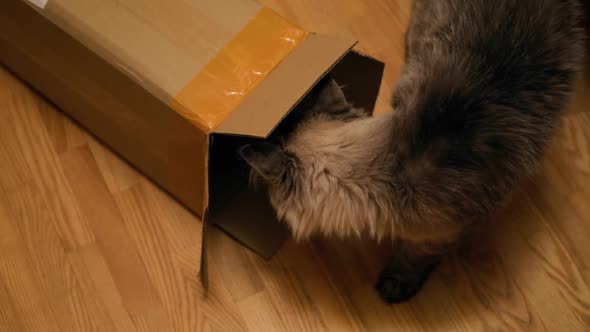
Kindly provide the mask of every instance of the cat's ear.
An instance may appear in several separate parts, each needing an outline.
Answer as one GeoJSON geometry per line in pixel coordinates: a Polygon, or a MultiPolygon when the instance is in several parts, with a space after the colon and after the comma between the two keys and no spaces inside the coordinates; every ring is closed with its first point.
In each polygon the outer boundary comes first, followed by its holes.
{"type": "Polygon", "coordinates": [[[241,148],[240,153],[241,157],[261,176],[268,181],[278,181],[288,167],[290,159],[280,147],[276,145],[268,143],[258,143],[247,145],[241,148]]]}
{"type": "Polygon", "coordinates": [[[317,106],[324,107],[328,106],[333,107],[343,107],[348,105],[346,98],[342,90],[335,80],[327,76],[321,84],[318,94],[316,104],[317,106]]]}

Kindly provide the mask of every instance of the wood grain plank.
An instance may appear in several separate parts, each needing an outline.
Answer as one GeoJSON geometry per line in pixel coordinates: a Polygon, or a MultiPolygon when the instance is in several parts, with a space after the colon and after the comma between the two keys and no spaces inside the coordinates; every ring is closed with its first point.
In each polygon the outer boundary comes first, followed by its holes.
{"type": "MultiPolygon", "coordinates": [[[[11,218],[2,203],[0,206],[0,261],[7,257],[13,257],[22,252],[22,242],[19,234],[15,227],[13,227],[11,218]]],[[[11,330],[16,331],[22,331],[23,327],[17,315],[16,309],[9,299],[9,295],[8,290],[3,282],[0,279],[0,299],[5,299],[0,301],[0,331],[7,331],[11,330]]]]}
{"type": "Polygon", "coordinates": [[[41,277],[39,281],[42,288],[46,290],[46,294],[51,297],[60,297],[68,291],[67,286],[69,277],[65,268],[66,264],[66,253],[56,229],[55,218],[35,184],[31,184],[8,193],[0,193],[0,204],[9,215],[5,222],[10,223],[12,227],[18,231],[18,237],[22,239],[23,246],[26,251],[26,256],[35,274],[41,277]]]}
{"type": "MultiPolygon", "coordinates": [[[[538,174],[525,184],[506,208],[497,215],[488,230],[474,239],[470,245],[441,264],[420,294],[408,303],[388,307],[379,300],[372,285],[391,249],[366,239],[318,239],[304,244],[288,243],[270,262],[259,258],[218,230],[212,229],[210,247],[210,290],[205,294],[198,280],[201,228],[199,220],[0,66],[0,331],[433,331],[590,331],[590,137],[590,70],[589,66],[577,83],[573,100],[563,125],[538,174]]],[[[390,95],[401,72],[403,60],[403,36],[410,13],[411,0],[259,0],[305,28],[322,33],[354,36],[361,41],[356,49],[387,62],[376,113],[388,111],[390,95]]]]}
{"type": "Polygon", "coordinates": [[[248,252],[244,251],[242,246],[239,243],[220,232],[214,231],[209,234],[210,252],[216,253],[216,263],[226,287],[231,295],[233,300],[238,303],[264,290],[264,285],[254,265],[249,259],[248,252]]]}
{"type": "Polygon", "coordinates": [[[578,312],[578,307],[572,307],[567,296],[573,296],[575,302],[580,301],[584,303],[588,301],[587,292],[587,287],[584,282],[579,276],[579,272],[569,257],[563,257],[562,245],[557,238],[546,228],[547,222],[525,195],[521,195],[507,214],[511,220],[519,220],[520,222],[505,225],[507,231],[496,241],[496,245],[501,249],[501,256],[503,261],[514,274],[513,279],[526,296],[530,311],[536,315],[546,329],[550,331],[560,330],[579,331],[586,329],[585,310],[578,312]],[[566,260],[569,272],[558,276],[567,280],[564,284],[563,279],[556,279],[555,271],[547,263],[546,257],[555,255],[566,260]],[[566,284],[569,282],[581,291],[580,298],[571,293],[571,288],[566,284]],[[537,249],[539,245],[543,249],[537,249]]]}
{"type": "Polygon", "coordinates": [[[248,330],[253,331],[267,332],[276,331],[286,331],[287,329],[280,317],[270,298],[266,292],[258,292],[240,301],[238,304],[248,330]]]}
{"type": "Polygon", "coordinates": [[[96,237],[98,246],[108,265],[114,281],[118,288],[127,310],[133,315],[145,312],[160,304],[159,298],[146,274],[146,268],[140,258],[138,251],[129,241],[129,233],[126,229],[121,213],[113,197],[106,187],[92,155],[87,145],[64,153],[60,157],[69,182],[76,194],[76,200],[80,205],[96,237]]]}
{"type": "Polygon", "coordinates": [[[186,301],[190,301],[185,290],[185,283],[177,268],[168,253],[167,241],[158,222],[159,220],[151,215],[151,211],[144,199],[138,197],[143,193],[136,192],[135,187],[116,195],[116,200],[125,217],[125,223],[130,231],[130,237],[139,252],[146,267],[147,273],[156,290],[171,321],[172,330],[190,330],[189,324],[195,321],[194,310],[186,310],[188,306],[186,301]]]}
{"type": "Polygon", "coordinates": [[[40,103],[39,108],[39,113],[44,126],[53,145],[54,151],[58,154],[62,153],[66,151],[88,143],[89,139],[89,134],[85,132],[82,128],[75,124],[66,114],[55,109],[51,103],[40,103]]]}
{"type": "Polygon", "coordinates": [[[88,278],[81,276],[79,268],[64,249],[55,228],[55,218],[51,213],[39,191],[32,185],[13,192],[8,196],[0,195],[1,201],[0,205],[7,204],[10,208],[12,216],[9,220],[13,222],[18,221],[14,228],[19,230],[18,237],[23,238],[23,259],[31,268],[31,273],[43,291],[40,296],[48,302],[48,307],[59,325],[62,331],[93,330],[106,321],[102,304],[94,300],[93,287],[84,281],[88,278]]]}
{"type": "Polygon", "coordinates": [[[66,285],[68,289],[67,293],[63,294],[61,298],[54,298],[50,299],[50,304],[62,331],[99,331],[104,326],[108,326],[113,323],[108,316],[104,303],[101,302],[96,290],[92,284],[87,272],[81,264],[80,260],[68,255],[67,265],[64,266],[69,277],[66,285]]]}
{"type": "MultiPolygon", "coordinates": [[[[190,275],[184,274],[175,255],[171,253],[170,243],[162,224],[171,221],[162,217],[160,209],[153,205],[146,198],[145,190],[141,185],[115,195],[117,202],[123,213],[126,225],[130,231],[130,238],[139,250],[147,269],[148,274],[159,294],[167,314],[171,320],[173,330],[190,330],[202,324],[201,320],[208,320],[208,324],[213,325],[222,330],[240,330],[243,322],[236,307],[226,305],[231,302],[226,289],[219,295],[212,284],[206,304],[198,307],[195,301],[203,295],[197,272],[190,275]],[[200,309],[204,311],[203,315],[199,314],[200,309]]],[[[198,260],[194,264],[198,266],[198,260]]]]}
{"type": "Polygon", "coordinates": [[[57,230],[66,249],[72,249],[94,242],[93,236],[75,201],[71,188],[66,181],[55,152],[52,148],[49,137],[40,119],[39,109],[41,101],[39,97],[29,94],[15,97],[4,100],[0,103],[0,108],[9,115],[8,120],[10,124],[5,130],[9,133],[7,140],[2,142],[6,146],[15,146],[14,151],[22,156],[28,169],[27,175],[32,179],[44,197],[49,207],[56,216],[56,222],[57,230]]]}
{"type": "Polygon", "coordinates": [[[168,241],[170,255],[174,257],[178,267],[184,275],[192,279],[199,274],[199,270],[201,255],[202,222],[195,216],[173,199],[150,182],[142,178],[138,186],[141,188],[147,204],[157,211],[158,222],[161,227],[162,233],[168,241]]]}
{"type": "MultiPolygon", "coordinates": [[[[17,229],[14,225],[14,221],[12,215],[10,215],[8,209],[4,205],[6,204],[0,203],[0,256],[7,256],[18,253],[22,250],[22,240],[19,233],[17,229]]],[[[4,196],[0,190],[0,198],[4,196]]]]}
{"type": "Polygon", "coordinates": [[[281,259],[289,262],[300,277],[301,283],[305,291],[312,299],[318,309],[318,313],[325,325],[328,331],[364,331],[365,328],[361,319],[354,309],[353,305],[350,301],[337,287],[332,280],[333,277],[321,262],[319,257],[315,253],[310,245],[295,244],[294,242],[288,242],[283,249],[284,254],[281,259]]]}
{"type": "Polygon", "coordinates": [[[549,223],[543,216],[540,210],[536,209],[537,219],[542,226],[546,226],[540,231],[531,224],[523,224],[520,232],[531,250],[542,265],[546,274],[552,280],[551,284],[557,288],[563,301],[567,303],[569,311],[583,324],[582,328],[590,329],[590,287],[585,281],[571,254],[563,243],[549,227],[549,223]]]}
{"type": "Polygon", "coordinates": [[[449,259],[437,269],[437,275],[447,287],[449,291],[459,305],[465,325],[470,326],[472,331],[501,331],[514,329],[515,324],[511,324],[511,320],[525,321],[524,326],[528,325],[528,311],[524,314],[518,312],[514,315],[513,308],[521,308],[520,302],[522,297],[510,282],[510,277],[506,273],[498,259],[494,255],[483,250],[479,250],[479,253],[470,253],[464,256],[449,259]],[[494,288],[508,287],[499,291],[494,288]],[[511,318],[516,315],[516,319],[511,318]]]}
{"type": "Polygon", "coordinates": [[[312,294],[308,294],[302,287],[302,277],[295,269],[283,256],[284,252],[280,252],[278,257],[267,262],[250,252],[251,259],[255,262],[255,266],[258,274],[263,283],[267,293],[285,326],[287,331],[326,331],[327,328],[321,316],[316,314],[318,310],[312,294]]]}
{"type": "Polygon", "coordinates": [[[18,332],[23,331],[24,327],[23,327],[17,312],[12,303],[13,302],[8,300],[10,295],[3,282],[0,282],[0,299],[3,299],[0,302],[0,331],[13,331],[18,332]]]}
{"type": "Polygon", "coordinates": [[[88,145],[96,162],[98,168],[110,192],[115,193],[128,189],[140,182],[144,178],[131,166],[108,149],[103,145],[93,140],[89,140],[88,145]]]}
{"type": "MultiPolygon", "coordinates": [[[[13,190],[32,182],[31,172],[24,157],[24,154],[20,151],[21,147],[18,145],[14,136],[14,131],[13,126],[17,124],[12,120],[11,115],[8,111],[6,105],[15,98],[27,98],[26,89],[25,92],[6,93],[0,101],[0,143],[0,172],[0,189],[7,191],[13,190]]],[[[6,79],[3,74],[7,74],[0,68],[0,86],[11,86],[14,84],[10,84],[13,80],[6,79]]],[[[0,91],[6,91],[10,92],[14,91],[12,87],[0,89],[0,91]]]]}
{"type": "MultiPolygon", "coordinates": [[[[497,233],[491,234],[487,232],[476,237],[470,246],[462,251],[458,258],[454,259],[457,268],[464,271],[466,275],[461,275],[459,280],[452,280],[450,276],[444,279],[453,284],[453,294],[459,290],[457,296],[467,301],[463,307],[466,316],[475,315],[479,320],[480,327],[474,330],[544,330],[537,313],[532,310],[527,295],[515,281],[511,275],[511,271],[497,251],[495,241],[503,238],[503,233],[502,225],[496,229],[497,233]],[[470,285],[465,289],[465,284],[470,285]]],[[[499,214],[497,223],[501,224],[502,214],[499,214]]],[[[452,278],[458,277],[456,273],[452,278]]]]}
{"type": "Polygon", "coordinates": [[[374,288],[370,284],[366,284],[365,286],[358,288],[350,295],[351,300],[354,304],[357,313],[361,318],[365,326],[367,331],[420,331],[427,330],[427,326],[423,325],[420,320],[414,320],[411,309],[408,305],[404,305],[395,307],[382,306],[382,302],[374,292],[374,288]]]}
{"type": "Polygon", "coordinates": [[[584,201],[590,198],[590,190],[587,185],[590,181],[590,172],[589,167],[586,163],[590,155],[590,121],[587,121],[588,115],[583,113],[566,116],[562,130],[549,151],[545,166],[541,174],[532,180],[527,192],[533,203],[544,215],[550,227],[568,249],[579,268],[584,269],[590,267],[590,247],[585,244],[590,236],[590,218],[584,201]]]}
{"type": "Polygon", "coordinates": [[[111,274],[108,264],[105,260],[99,247],[94,245],[81,248],[75,255],[80,264],[82,264],[86,273],[86,278],[91,281],[95,291],[93,296],[100,299],[108,313],[110,319],[109,323],[113,324],[116,330],[122,332],[126,331],[133,332],[135,329],[129,313],[127,310],[118,288],[111,274]]]}
{"type": "Polygon", "coordinates": [[[149,312],[138,315],[134,315],[131,319],[135,330],[139,332],[173,332],[172,325],[168,316],[162,306],[149,312]]]}
{"type": "MultiPolygon", "coordinates": [[[[27,263],[26,257],[24,254],[18,255],[4,256],[0,258],[0,284],[4,285],[7,296],[3,299],[12,306],[12,310],[15,315],[14,317],[19,323],[23,331],[61,331],[54,317],[50,311],[47,303],[39,290],[38,285],[27,263]]],[[[14,329],[19,328],[18,324],[14,329]]]]}
{"type": "Polygon", "coordinates": [[[470,331],[474,331],[477,325],[465,318],[465,313],[461,309],[453,290],[448,288],[438,275],[435,271],[428,283],[424,285],[425,292],[416,297],[409,305],[412,313],[407,315],[415,321],[420,321],[422,326],[427,330],[470,331]]]}

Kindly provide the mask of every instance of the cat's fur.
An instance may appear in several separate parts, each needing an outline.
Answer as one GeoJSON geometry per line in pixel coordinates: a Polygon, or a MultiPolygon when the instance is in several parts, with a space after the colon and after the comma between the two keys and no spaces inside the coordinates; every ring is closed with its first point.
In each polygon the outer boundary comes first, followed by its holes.
{"type": "Polygon", "coordinates": [[[583,58],[583,44],[577,0],[416,0],[406,39],[406,65],[393,97],[393,112],[375,117],[367,117],[347,104],[334,82],[323,83],[318,100],[300,124],[282,145],[261,144],[244,147],[241,154],[267,183],[271,202],[280,218],[288,224],[297,240],[317,233],[335,236],[359,235],[367,231],[374,239],[395,238],[403,244],[391,263],[383,272],[377,286],[384,300],[396,303],[412,297],[419,289],[439,257],[465,236],[470,228],[490,216],[521,181],[535,169],[548,142],[558,126],[572,90],[572,86],[583,58]]]}

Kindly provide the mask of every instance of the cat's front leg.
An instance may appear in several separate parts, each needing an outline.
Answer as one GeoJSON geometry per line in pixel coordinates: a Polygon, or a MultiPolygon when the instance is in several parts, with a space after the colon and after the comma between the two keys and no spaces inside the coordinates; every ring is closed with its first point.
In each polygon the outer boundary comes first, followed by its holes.
{"type": "Polygon", "coordinates": [[[407,259],[393,258],[391,259],[381,273],[375,287],[383,301],[390,304],[404,302],[410,300],[419,292],[431,273],[436,267],[440,261],[440,257],[422,257],[420,258],[407,259]]]}

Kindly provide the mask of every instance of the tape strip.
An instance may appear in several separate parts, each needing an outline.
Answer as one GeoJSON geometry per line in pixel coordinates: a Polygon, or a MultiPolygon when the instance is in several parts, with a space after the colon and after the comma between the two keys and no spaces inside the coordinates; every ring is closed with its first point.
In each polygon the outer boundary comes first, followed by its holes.
{"type": "MultiPolygon", "coordinates": [[[[262,8],[252,20],[216,55],[214,59],[181,90],[171,103],[172,108],[182,116],[190,120],[205,132],[209,133],[223,121],[261,81],[307,37],[308,33],[287,21],[270,9],[262,8]]],[[[209,197],[204,197],[206,210],[203,216],[203,223],[200,272],[200,277],[204,290],[208,290],[207,235],[210,226],[207,205],[209,197]]],[[[209,176],[205,170],[205,179],[209,176]]]]}
{"type": "Polygon", "coordinates": [[[262,80],[305,39],[308,33],[287,21],[270,9],[262,8],[257,14],[205,67],[172,101],[172,108],[204,130],[210,132],[223,121],[262,80]]]}
{"type": "Polygon", "coordinates": [[[42,9],[44,9],[48,1],[49,0],[26,0],[29,2],[33,4],[42,9]]]}

